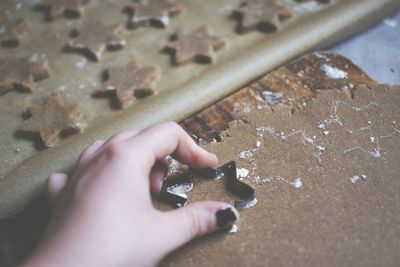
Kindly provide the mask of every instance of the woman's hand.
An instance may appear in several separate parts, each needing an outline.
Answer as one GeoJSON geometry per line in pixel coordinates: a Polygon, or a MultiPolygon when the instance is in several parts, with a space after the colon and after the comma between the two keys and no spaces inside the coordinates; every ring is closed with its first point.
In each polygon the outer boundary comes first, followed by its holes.
{"type": "Polygon", "coordinates": [[[234,223],[238,218],[238,212],[229,204],[217,202],[198,202],[179,209],[167,212],[157,211],[152,204],[151,195],[159,192],[167,170],[166,157],[170,155],[181,162],[197,168],[216,167],[218,158],[196,145],[183,129],[175,123],[169,122],[150,127],[140,132],[128,131],[117,134],[105,142],[98,141],[89,146],[81,155],[73,174],[69,178],[66,174],[56,173],[51,175],[48,181],[48,190],[53,208],[53,214],[46,234],[40,246],[24,266],[97,266],[154,266],[166,255],[194,238],[214,231],[234,223]]]}

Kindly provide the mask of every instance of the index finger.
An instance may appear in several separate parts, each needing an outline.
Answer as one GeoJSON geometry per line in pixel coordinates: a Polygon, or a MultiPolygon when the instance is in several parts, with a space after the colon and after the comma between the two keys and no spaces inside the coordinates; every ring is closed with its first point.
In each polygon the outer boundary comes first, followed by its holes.
{"type": "Polygon", "coordinates": [[[197,145],[191,137],[177,124],[173,122],[166,122],[146,128],[133,138],[127,141],[132,147],[141,151],[145,164],[149,164],[148,169],[150,170],[153,165],[159,160],[161,160],[170,155],[181,162],[195,168],[203,168],[214,167],[218,164],[218,160],[216,156],[197,145]]]}

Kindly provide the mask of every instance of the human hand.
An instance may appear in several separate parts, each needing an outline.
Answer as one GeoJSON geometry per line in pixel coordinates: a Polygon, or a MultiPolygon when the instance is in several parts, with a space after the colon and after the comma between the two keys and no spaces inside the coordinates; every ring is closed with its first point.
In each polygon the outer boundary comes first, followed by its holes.
{"type": "Polygon", "coordinates": [[[210,201],[194,203],[173,211],[163,212],[157,210],[152,206],[151,194],[158,194],[167,169],[166,158],[169,155],[182,162],[196,168],[216,167],[217,157],[201,148],[175,123],[169,122],[150,127],[140,132],[128,131],[116,134],[105,142],[98,141],[89,146],[81,155],[73,174],[69,178],[66,174],[56,173],[50,176],[48,182],[48,191],[53,209],[52,217],[44,238],[40,246],[24,266],[83,266],[87,267],[94,266],[154,266],[167,254],[195,238],[232,224],[239,218],[237,212],[230,204],[210,201]]]}

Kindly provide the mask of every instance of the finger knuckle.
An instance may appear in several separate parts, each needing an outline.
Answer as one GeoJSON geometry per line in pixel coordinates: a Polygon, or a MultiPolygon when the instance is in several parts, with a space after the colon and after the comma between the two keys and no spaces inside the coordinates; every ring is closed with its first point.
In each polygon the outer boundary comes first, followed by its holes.
{"type": "Polygon", "coordinates": [[[167,130],[174,132],[180,132],[182,129],[180,125],[175,122],[171,121],[168,121],[161,124],[161,127],[167,130]]]}
{"type": "Polygon", "coordinates": [[[118,156],[123,153],[124,149],[124,145],[120,143],[114,142],[108,144],[105,150],[105,153],[109,158],[113,158],[118,156]]]}
{"type": "Polygon", "coordinates": [[[191,209],[187,209],[185,212],[189,228],[189,238],[193,239],[201,235],[206,232],[201,222],[201,219],[198,213],[191,209]]]}

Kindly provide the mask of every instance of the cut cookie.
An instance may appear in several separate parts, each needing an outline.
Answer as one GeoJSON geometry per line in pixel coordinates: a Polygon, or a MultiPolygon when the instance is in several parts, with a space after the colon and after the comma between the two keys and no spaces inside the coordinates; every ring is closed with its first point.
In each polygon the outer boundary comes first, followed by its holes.
{"type": "Polygon", "coordinates": [[[272,32],[279,30],[281,21],[287,18],[291,17],[292,13],[290,8],[281,3],[277,0],[248,0],[243,2],[241,6],[234,11],[234,15],[239,18],[240,22],[238,29],[239,32],[245,32],[256,29],[259,29],[263,31],[272,32]]]}
{"type": "Polygon", "coordinates": [[[99,61],[103,53],[106,48],[113,49],[120,49],[126,45],[126,41],[123,37],[124,29],[122,25],[105,25],[98,21],[92,22],[83,25],[81,29],[76,29],[72,31],[73,35],[77,35],[77,37],[68,42],[66,46],[67,50],[77,51],[83,53],[95,61],[99,61]]]}
{"type": "Polygon", "coordinates": [[[115,66],[108,69],[106,73],[109,79],[99,87],[98,92],[114,91],[119,102],[121,108],[125,108],[129,106],[137,99],[144,98],[154,94],[155,92],[153,88],[155,81],[158,75],[158,70],[154,67],[150,67],[140,68],[138,61],[134,59],[128,65],[121,67],[115,66]]]}
{"type": "Polygon", "coordinates": [[[170,41],[165,48],[173,52],[174,54],[174,62],[179,65],[186,63],[190,61],[196,61],[208,63],[212,63],[216,61],[215,51],[225,47],[227,43],[221,38],[210,34],[206,26],[202,26],[197,29],[193,31],[189,32],[180,30],[176,32],[174,40],[170,41]]]}
{"type": "Polygon", "coordinates": [[[169,23],[169,18],[173,16],[178,15],[183,10],[183,6],[176,3],[172,0],[141,0],[130,5],[126,7],[126,11],[131,15],[130,23],[132,27],[153,25],[163,27],[167,27],[169,23]]]}
{"type": "Polygon", "coordinates": [[[60,139],[60,135],[62,132],[67,130],[75,133],[79,133],[83,130],[83,126],[79,121],[84,112],[84,108],[82,104],[66,104],[59,93],[60,92],[55,91],[43,106],[34,106],[29,108],[28,111],[31,115],[29,119],[23,122],[22,127],[22,131],[35,132],[39,133],[46,147],[52,147],[59,143],[60,139]]]}
{"type": "Polygon", "coordinates": [[[23,58],[10,57],[0,60],[0,95],[10,90],[17,89],[21,89],[25,91],[32,92],[35,90],[35,82],[48,78],[50,76],[50,72],[46,63],[38,62],[36,54],[31,57],[21,57],[23,58]]]}
{"type": "Polygon", "coordinates": [[[1,43],[5,46],[10,46],[12,47],[19,46],[21,37],[25,32],[27,28],[27,21],[24,19],[16,18],[10,11],[5,9],[5,7],[0,7],[4,10],[0,10],[0,39],[1,43]]]}
{"type": "Polygon", "coordinates": [[[63,15],[70,17],[79,17],[83,12],[83,5],[84,5],[90,2],[90,0],[41,0],[36,6],[45,10],[47,19],[52,20],[63,15]]]}

